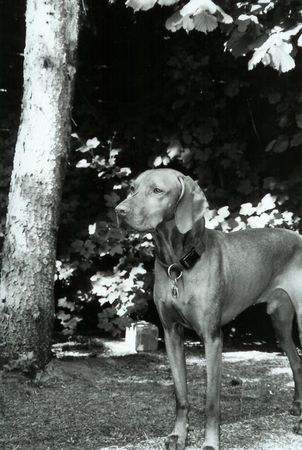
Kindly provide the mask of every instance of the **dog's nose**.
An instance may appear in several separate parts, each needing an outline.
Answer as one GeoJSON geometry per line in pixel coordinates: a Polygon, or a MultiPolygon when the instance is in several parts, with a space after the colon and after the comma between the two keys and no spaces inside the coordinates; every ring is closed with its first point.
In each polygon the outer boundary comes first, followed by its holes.
{"type": "Polygon", "coordinates": [[[115,211],[119,216],[125,216],[127,214],[128,210],[126,206],[122,204],[118,204],[120,205],[116,206],[115,211]]]}

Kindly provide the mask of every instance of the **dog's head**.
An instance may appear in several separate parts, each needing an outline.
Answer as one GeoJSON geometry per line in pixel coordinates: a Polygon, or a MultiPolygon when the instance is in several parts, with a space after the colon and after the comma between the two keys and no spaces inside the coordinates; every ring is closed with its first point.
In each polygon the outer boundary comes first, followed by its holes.
{"type": "Polygon", "coordinates": [[[144,232],[154,230],[163,222],[175,219],[175,223],[179,231],[184,234],[192,228],[195,222],[199,220],[204,214],[207,204],[206,199],[198,184],[188,177],[175,170],[169,169],[152,169],[144,172],[133,181],[130,192],[127,198],[116,207],[117,216],[120,220],[125,222],[132,228],[138,231],[144,232]]]}

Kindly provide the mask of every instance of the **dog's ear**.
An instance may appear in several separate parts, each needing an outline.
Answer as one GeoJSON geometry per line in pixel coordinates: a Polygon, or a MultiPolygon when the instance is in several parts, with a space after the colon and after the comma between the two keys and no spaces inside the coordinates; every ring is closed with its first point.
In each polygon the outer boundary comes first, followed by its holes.
{"type": "Polygon", "coordinates": [[[183,235],[193,228],[194,223],[200,219],[204,214],[205,210],[207,206],[207,201],[205,196],[203,192],[197,183],[193,181],[192,177],[186,176],[184,178],[179,177],[179,181],[182,187],[180,197],[175,213],[175,222],[178,229],[183,235]]]}

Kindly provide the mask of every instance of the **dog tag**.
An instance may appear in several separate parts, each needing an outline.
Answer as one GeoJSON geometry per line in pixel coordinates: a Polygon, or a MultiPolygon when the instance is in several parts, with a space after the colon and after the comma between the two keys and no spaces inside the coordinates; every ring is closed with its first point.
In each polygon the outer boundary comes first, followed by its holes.
{"type": "Polygon", "coordinates": [[[173,298],[177,298],[178,296],[178,290],[177,279],[174,279],[172,282],[171,290],[172,296],[173,298]]]}
{"type": "Polygon", "coordinates": [[[178,288],[178,281],[181,277],[182,276],[182,272],[176,264],[173,264],[169,266],[167,271],[168,275],[172,282],[171,287],[171,293],[173,298],[177,298],[179,289],[178,288]]]}

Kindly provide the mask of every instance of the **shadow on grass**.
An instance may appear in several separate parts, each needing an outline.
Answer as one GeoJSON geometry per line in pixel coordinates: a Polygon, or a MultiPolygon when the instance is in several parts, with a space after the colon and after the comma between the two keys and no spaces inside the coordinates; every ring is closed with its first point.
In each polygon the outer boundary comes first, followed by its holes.
{"type": "MultiPolygon", "coordinates": [[[[58,449],[103,449],[107,448],[152,449],[163,448],[164,437],[172,430],[174,414],[174,397],[169,368],[165,352],[153,354],[142,354],[119,357],[99,357],[64,361],[52,360],[45,373],[33,383],[18,376],[6,375],[2,377],[0,405],[1,409],[0,422],[1,428],[0,449],[58,449]]],[[[257,359],[258,352],[240,352],[241,357],[224,353],[224,362],[222,392],[222,440],[224,449],[259,449],[258,443],[284,438],[285,433],[290,433],[295,419],[287,414],[293,394],[291,379],[286,358],[276,354],[267,354],[257,359]]],[[[196,448],[201,446],[204,419],[205,367],[204,361],[195,350],[188,352],[188,372],[189,398],[191,406],[189,447],[196,448]]],[[[291,444],[296,438],[302,449],[302,438],[290,434],[291,444]]],[[[287,448],[285,443],[280,449],[287,448]]]]}

